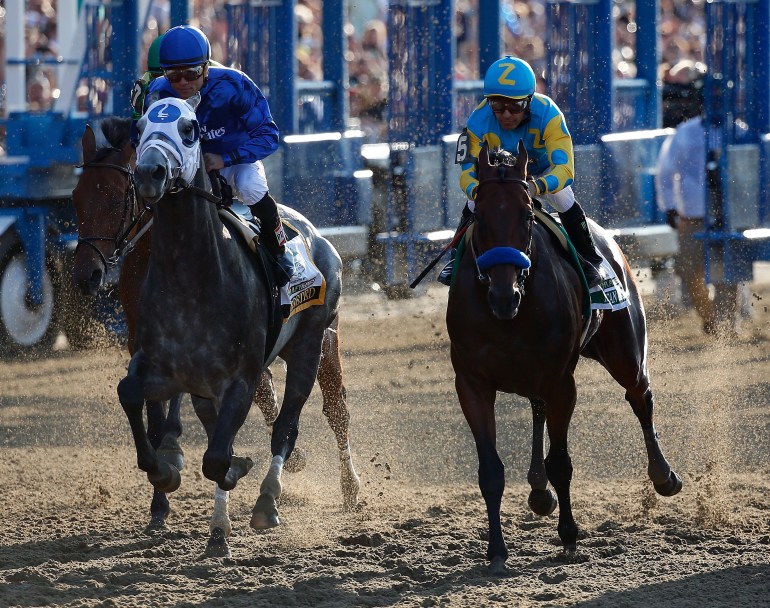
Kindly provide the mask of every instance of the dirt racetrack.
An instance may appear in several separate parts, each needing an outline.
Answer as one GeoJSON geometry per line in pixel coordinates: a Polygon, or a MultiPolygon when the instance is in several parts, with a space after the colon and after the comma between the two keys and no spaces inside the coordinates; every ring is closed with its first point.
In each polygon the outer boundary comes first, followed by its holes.
{"type": "Polygon", "coordinates": [[[80,352],[62,351],[47,359],[0,363],[0,478],[3,482],[0,534],[0,606],[182,606],[273,607],[414,606],[747,607],[770,606],[770,284],[752,286],[754,316],[743,323],[738,339],[714,340],[701,335],[694,312],[668,314],[656,304],[650,314],[650,362],[662,447],[686,484],[678,497],[658,498],[647,481],[642,433],[619,388],[599,365],[583,360],[578,367],[579,400],[571,428],[574,513],[582,531],[576,556],[562,554],[556,530],[556,515],[538,519],[526,507],[531,422],[527,401],[505,394],[498,398],[499,442],[507,479],[502,521],[510,553],[508,577],[492,578],[486,573],[486,514],[476,482],[477,460],[471,437],[456,400],[443,315],[447,292],[437,286],[414,300],[392,302],[373,292],[344,295],[341,338],[352,422],[351,443],[362,486],[358,511],[343,513],[334,439],[321,413],[320,393],[316,388],[305,409],[298,443],[309,455],[305,471],[285,475],[280,528],[260,534],[249,528],[250,515],[269,461],[265,429],[256,407],[237,438],[236,452],[254,457],[255,467],[230,495],[232,559],[203,558],[213,501],[213,484],[199,473],[205,437],[188,401],[182,406],[187,463],[165,532],[148,536],[150,486],[136,466],[134,446],[115,391],[129,356],[118,347],[80,352]]]}

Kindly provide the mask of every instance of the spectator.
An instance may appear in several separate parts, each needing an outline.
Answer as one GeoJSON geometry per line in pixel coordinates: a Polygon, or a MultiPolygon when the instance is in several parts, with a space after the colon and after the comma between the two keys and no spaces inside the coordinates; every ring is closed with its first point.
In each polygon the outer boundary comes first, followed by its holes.
{"type": "MultiPolygon", "coordinates": [[[[679,251],[676,260],[676,270],[697,312],[701,318],[704,332],[708,334],[724,333],[731,334],[735,332],[738,294],[737,287],[725,284],[715,284],[715,301],[711,300],[705,278],[705,242],[694,235],[706,231],[706,201],[713,201],[714,191],[706,184],[718,182],[718,175],[708,175],[707,160],[718,154],[721,131],[704,119],[702,97],[698,114],[680,124],[664,143],[659,155],[655,180],[658,206],[666,215],[667,223],[678,231],[679,241],[679,251]],[[709,144],[714,148],[714,152],[707,152],[709,144]]],[[[696,82],[702,85],[703,74],[694,69],[696,80],[689,84],[694,91],[696,82]]],[[[711,221],[720,219],[712,216],[711,221]]]]}

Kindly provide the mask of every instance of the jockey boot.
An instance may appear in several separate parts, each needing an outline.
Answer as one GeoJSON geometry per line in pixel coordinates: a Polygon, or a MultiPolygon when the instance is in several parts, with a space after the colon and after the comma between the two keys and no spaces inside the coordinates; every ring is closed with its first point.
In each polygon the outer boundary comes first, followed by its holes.
{"type": "Polygon", "coordinates": [[[269,253],[274,257],[278,271],[276,275],[276,281],[279,287],[286,285],[293,276],[295,272],[294,260],[291,253],[286,247],[287,238],[278,213],[276,202],[268,192],[258,203],[249,206],[250,211],[259,220],[261,228],[261,240],[269,253]]]}
{"type": "MultiPolygon", "coordinates": [[[[450,259],[445,266],[440,272],[437,278],[437,281],[446,286],[450,286],[456,254],[456,248],[452,248],[450,251],[450,259]]],[[[452,240],[454,240],[462,227],[469,223],[473,214],[466,204],[462,212],[461,218],[452,240]]]]}
{"type": "Polygon", "coordinates": [[[602,277],[597,267],[601,264],[602,258],[596,249],[595,243],[589,229],[584,211],[577,201],[567,211],[558,213],[565,229],[577,252],[580,263],[590,290],[600,284],[602,277]]]}

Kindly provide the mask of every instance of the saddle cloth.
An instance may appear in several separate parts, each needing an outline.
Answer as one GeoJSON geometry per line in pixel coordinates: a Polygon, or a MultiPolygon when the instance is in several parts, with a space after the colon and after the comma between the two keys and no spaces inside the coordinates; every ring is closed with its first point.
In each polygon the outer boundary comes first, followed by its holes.
{"type": "MultiPolygon", "coordinates": [[[[281,307],[289,306],[290,310],[289,314],[284,316],[284,323],[295,314],[309,307],[324,304],[326,292],[326,283],[325,278],[312,260],[307,242],[303,234],[285,219],[282,219],[289,240],[286,245],[287,252],[294,257],[295,273],[291,280],[281,289],[281,307]]],[[[256,253],[259,240],[259,233],[254,226],[243,217],[229,208],[220,208],[219,214],[225,224],[244,240],[252,251],[256,253]]]]}
{"type": "MultiPolygon", "coordinates": [[[[590,310],[609,310],[616,311],[628,307],[630,303],[627,294],[614,269],[602,252],[597,250],[603,259],[598,269],[603,279],[599,285],[590,291],[590,310]]],[[[535,206],[534,210],[536,218],[540,221],[541,225],[554,235],[563,248],[568,254],[579,274],[586,290],[588,286],[578,260],[577,253],[568,238],[564,229],[561,224],[556,218],[535,206]]]]}

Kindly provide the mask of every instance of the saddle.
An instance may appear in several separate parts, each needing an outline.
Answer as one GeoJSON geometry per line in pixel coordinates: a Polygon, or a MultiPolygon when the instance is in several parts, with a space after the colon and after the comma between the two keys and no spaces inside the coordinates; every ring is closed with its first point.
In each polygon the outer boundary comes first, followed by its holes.
{"type": "MultiPolygon", "coordinates": [[[[281,219],[288,239],[286,245],[294,257],[296,272],[290,281],[279,290],[280,302],[285,321],[304,309],[325,303],[326,279],[315,264],[310,254],[310,249],[304,235],[286,219],[281,219]]],[[[263,264],[269,266],[273,282],[274,263],[271,256],[265,251],[264,247],[258,246],[260,225],[256,222],[247,220],[230,207],[219,209],[220,216],[225,224],[248,245],[250,249],[264,258],[263,264]]]]}

